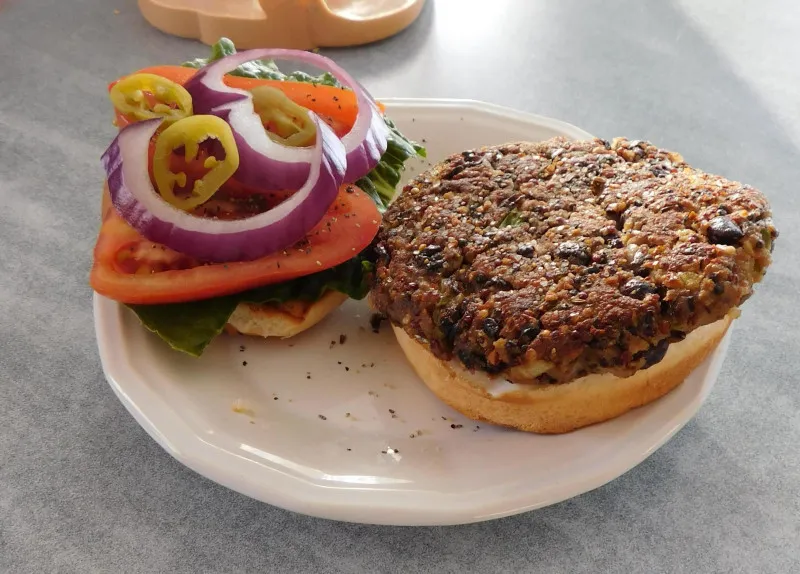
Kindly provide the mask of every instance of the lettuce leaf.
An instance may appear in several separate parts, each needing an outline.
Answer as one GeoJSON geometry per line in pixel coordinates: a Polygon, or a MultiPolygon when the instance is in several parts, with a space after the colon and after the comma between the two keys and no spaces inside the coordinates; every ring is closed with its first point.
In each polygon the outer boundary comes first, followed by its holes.
{"type": "MultiPolygon", "coordinates": [[[[414,156],[426,157],[426,151],[424,147],[404,136],[390,119],[383,116],[389,132],[387,149],[374,169],[354,183],[371,197],[376,204],[380,212],[384,212],[396,194],[405,162],[414,156]]],[[[272,60],[257,60],[243,64],[229,74],[252,78],[303,82],[338,87],[342,87],[334,76],[326,72],[316,77],[300,71],[283,74],[272,60]]],[[[236,53],[236,49],[233,42],[227,38],[221,38],[211,49],[210,58],[198,58],[181,64],[187,67],[200,68],[211,62],[236,53]]]]}
{"type": "MultiPolygon", "coordinates": [[[[327,72],[317,76],[313,76],[304,72],[296,71],[287,75],[281,72],[273,60],[255,60],[242,65],[228,73],[237,76],[259,79],[266,79],[286,81],[294,81],[340,87],[339,83],[333,75],[327,72]]],[[[237,52],[234,43],[229,39],[223,37],[211,47],[211,54],[209,58],[198,58],[182,63],[182,66],[199,69],[212,62],[233,54],[237,52]]]]}
{"type": "Polygon", "coordinates": [[[228,296],[183,303],[148,305],[128,305],[145,327],[155,333],[173,348],[196,357],[201,355],[210,342],[221,333],[237,305],[242,302],[258,304],[283,303],[292,300],[315,301],[329,291],[338,291],[354,299],[363,299],[369,291],[369,276],[373,269],[373,264],[360,255],[342,264],[317,273],[274,285],[268,285],[228,296]]]}

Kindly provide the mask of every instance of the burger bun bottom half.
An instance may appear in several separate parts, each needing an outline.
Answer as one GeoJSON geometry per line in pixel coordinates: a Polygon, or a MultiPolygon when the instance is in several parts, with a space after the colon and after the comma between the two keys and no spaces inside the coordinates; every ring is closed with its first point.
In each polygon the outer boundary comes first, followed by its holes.
{"type": "Polygon", "coordinates": [[[681,384],[706,358],[722,340],[736,314],[732,311],[722,319],[694,330],[681,341],[670,345],[664,358],[658,363],[627,377],[620,377],[610,374],[591,374],[563,384],[518,385],[510,383],[501,378],[490,379],[485,373],[472,373],[455,360],[444,361],[434,356],[425,343],[411,337],[401,328],[393,325],[395,335],[408,360],[418,375],[436,396],[448,405],[471,419],[534,433],[547,434],[566,433],[583,427],[615,418],[633,409],[650,403],[663,396],[681,384]]]}

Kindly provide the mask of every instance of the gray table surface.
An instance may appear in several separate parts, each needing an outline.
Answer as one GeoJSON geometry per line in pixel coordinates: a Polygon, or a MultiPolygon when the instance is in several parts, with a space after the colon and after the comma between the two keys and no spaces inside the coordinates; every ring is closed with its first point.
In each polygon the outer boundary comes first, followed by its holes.
{"type": "Polygon", "coordinates": [[[492,522],[458,527],[408,528],[341,524],[293,514],[254,501],[216,485],[181,466],[157,446],[124,410],[104,381],[96,351],[87,274],[98,220],[99,156],[112,135],[105,89],[108,80],[141,66],[180,61],[207,51],[196,43],[167,37],[145,25],[133,0],[6,0],[0,11],[0,519],[0,572],[228,572],[243,571],[386,572],[800,572],[800,393],[797,366],[799,313],[793,303],[800,280],[800,221],[797,192],[800,134],[800,12],[795,1],[729,2],[706,0],[650,1],[432,0],[411,30],[376,46],[330,52],[377,95],[475,98],[564,119],[606,138],[623,135],[681,151],[691,164],[761,187],[771,198],[781,235],[768,277],[745,306],[717,387],[695,420],[644,463],[603,488],[543,510],[492,522]]]}

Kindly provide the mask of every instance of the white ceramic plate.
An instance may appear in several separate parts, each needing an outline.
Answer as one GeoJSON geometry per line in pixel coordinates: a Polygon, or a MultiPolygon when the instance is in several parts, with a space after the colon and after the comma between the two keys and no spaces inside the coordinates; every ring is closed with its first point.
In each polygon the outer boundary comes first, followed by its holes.
{"type": "MultiPolygon", "coordinates": [[[[378,335],[371,331],[366,303],[350,301],[311,331],[286,341],[220,336],[199,360],[174,352],[139,325],[133,314],[115,302],[95,296],[96,331],[103,368],[113,390],[142,427],[170,454],[193,470],[225,486],[265,502],[305,514],[346,521],[403,525],[455,524],[491,519],[546,506],[594,489],[634,467],[662,445],[692,417],[710,392],[727,348],[728,340],[674,392],[654,403],[615,420],[562,436],[538,436],[475,424],[439,402],[415,376],[386,325],[378,335]]],[[[581,139],[590,135],[568,124],[477,102],[430,100],[387,100],[390,115],[407,135],[426,142],[429,160],[409,167],[409,176],[448,154],[474,147],[521,139],[538,140],[560,135],[581,139]]]]}

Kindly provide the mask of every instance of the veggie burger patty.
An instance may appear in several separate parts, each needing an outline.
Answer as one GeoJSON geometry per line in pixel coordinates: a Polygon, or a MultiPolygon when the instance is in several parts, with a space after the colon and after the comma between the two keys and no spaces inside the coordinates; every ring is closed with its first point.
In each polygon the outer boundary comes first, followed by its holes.
{"type": "Polygon", "coordinates": [[[626,376],[660,362],[669,346],[697,327],[716,322],[747,299],[767,268],[776,232],[766,198],[755,188],[708,174],[687,165],[681,156],[641,141],[595,139],[576,142],[558,138],[539,143],[516,143],[455,154],[413,180],[386,213],[376,243],[378,258],[372,296],[373,306],[412,336],[427,344],[436,357],[446,360],[456,358],[468,368],[501,375],[515,383],[565,383],[587,374],[604,373],[626,376]]]}

